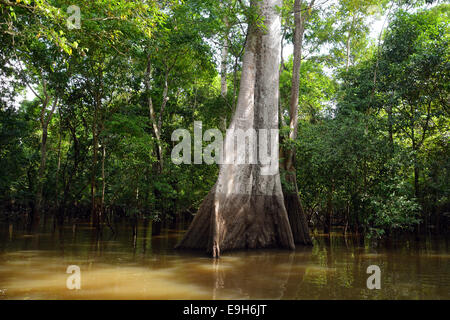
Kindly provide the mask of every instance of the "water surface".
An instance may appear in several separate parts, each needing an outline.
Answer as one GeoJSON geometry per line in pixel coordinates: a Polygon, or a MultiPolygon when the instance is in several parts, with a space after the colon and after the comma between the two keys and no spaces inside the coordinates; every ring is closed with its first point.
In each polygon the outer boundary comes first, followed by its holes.
{"type": "Polygon", "coordinates": [[[47,228],[34,235],[27,234],[15,225],[0,225],[0,299],[239,299],[450,299],[450,263],[449,242],[447,238],[421,239],[406,239],[375,244],[336,233],[330,237],[315,234],[313,248],[297,248],[294,252],[279,250],[247,251],[227,253],[217,262],[200,252],[179,252],[172,249],[184,232],[172,230],[163,230],[162,235],[152,237],[151,226],[140,224],[136,237],[133,236],[132,228],[123,223],[114,235],[107,227],[100,235],[87,225],[80,224],[59,229],[47,228]],[[368,290],[366,283],[369,276],[366,272],[369,265],[378,265],[382,271],[382,290],[368,290]],[[67,270],[68,265],[78,265],[81,270],[81,290],[71,291],[66,288],[67,270]]]}

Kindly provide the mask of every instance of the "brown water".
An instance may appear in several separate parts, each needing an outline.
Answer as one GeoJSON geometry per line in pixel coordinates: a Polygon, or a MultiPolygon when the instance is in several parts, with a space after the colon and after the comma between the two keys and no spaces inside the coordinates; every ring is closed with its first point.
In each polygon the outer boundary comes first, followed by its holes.
{"type": "Polygon", "coordinates": [[[193,253],[177,252],[172,249],[183,232],[165,230],[161,236],[151,236],[151,227],[140,226],[135,240],[130,227],[123,225],[114,236],[107,228],[101,237],[85,224],[53,231],[49,229],[35,235],[27,235],[11,225],[0,225],[0,299],[237,299],[450,299],[450,265],[449,238],[394,241],[375,246],[367,241],[363,244],[355,239],[336,234],[329,238],[322,235],[315,235],[314,248],[299,248],[294,252],[274,250],[239,252],[225,254],[218,262],[204,256],[201,252],[193,253]],[[71,291],[66,288],[67,268],[70,264],[81,267],[81,290],[71,291]],[[366,284],[368,276],[367,267],[371,265],[378,265],[382,270],[381,290],[368,290],[366,284]]]}

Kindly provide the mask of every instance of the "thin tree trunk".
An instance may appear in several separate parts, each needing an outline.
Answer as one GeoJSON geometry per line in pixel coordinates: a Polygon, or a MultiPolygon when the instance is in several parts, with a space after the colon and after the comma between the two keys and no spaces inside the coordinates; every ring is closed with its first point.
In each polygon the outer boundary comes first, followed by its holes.
{"type": "Polygon", "coordinates": [[[351,62],[351,42],[353,34],[353,30],[355,23],[356,19],[356,15],[353,15],[351,24],[348,33],[346,41],[346,71],[348,72],[351,62]]]}
{"type": "MultiPolygon", "coordinates": [[[[228,60],[229,47],[228,34],[226,34],[224,38],[224,40],[221,55],[221,96],[226,100],[228,99],[228,95],[227,72],[227,58],[228,60]]],[[[222,114],[221,121],[221,125],[224,132],[227,128],[227,117],[226,112],[223,112],[222,114]]],[[[225,16],[224,21],[225,25],[228,30],[228,20],[225,16]]]]}
{"type": "Polygon", "coordinates": [[[39,224],[40,217],[42,209],[43,196],[44,180],[45,170],[46,166],[47,148],[46,144],[47,144],[48,129],[46,124],[42,122],[42,132],[41,153],[41,157],[38,175],[38,187],[37,194],[36,198],[35,211],[33,215],[32,223],[33,227],[39,224]]]}
{"type": "MultiPolygon", "coordinates": [[[[226,98],[228,93],[227,76],[227,64],[229,48],[228,34],[226,34],[224,38],[221,54],[221,93],[222,97],[226,98]]],[[[228,27],[228,21],[225,17],[225,22],[227,29],[228,27]]]]}
{"type": "Polygon", "coordinates": [[[94,226],[98,227],[100,226],[99,211],[97,200],[96,189],[96,182],[98,158],[98,147],[99,149],[98,140],[100,132],[98,123],[99,113],[101,102],[100,94],[98,91],[95,96],[94,109],[94,116],[92,125],[93,143],[93,158],[91,168],[91,221],[94,226]]]}
{"type": "MultiPolygon", "coordinates": [[[[262,175],[265,166],[248,164],[221,165],[218,181],[203,202],[188,231],[177,247],[193,249],[204,249],[216,259],[223,251],[239,249],[251,249],[273,247],[295,249],[292,233],[284,204],[279,172],[273,175],[262,175]]],[[[230,125],[230,130],[225,139],[224,157],[235,155],[233,130],[242,129],[243,131],[255,129],[278,130],[278,108],[281,19],[276,6],[281,6],[281,0],[263,0],[261,1],[252,1],[252,6],[257,6],[266,26],[264,30],[252,23],[249,27],[249,33],[243,60],[243,67],[238,101],[236,111],[230,125]]]]}
{"type": "Polygon", "coordinates": [[[418,144],[416,140],[415,119],[416,115],[415,110],[413,106],[411,106],[411,138],[413,151],[413,155],[414,177],[414,186],[415,196],[418,200],[419,198],[419,171],[417,155],[419,148],[418,144]]]}
{"type": "MultiPolygon", "coordinates": [[[[284,43],[285,33],[282,35],[281,40],[281,60],[279,72],[280,72],[280,77],[285,69],[284,56],[283,58],[284,52],[284,43]]],[[[280,95],[278,101],[279,113],[280,125],[281,127],[285,127],[287,125],[285,121],[283,111],[283,107],[281,101],[281,97],[280,95]]]]}
{"type": "MultiPolygon", "coordinates": [[[[97,226],[99,222],[98,219],[97,213],[96,194],[96,172],[98,159],[98,146],[97,135],[94,131],[93,136],[93,158],[91,166],[91,219],[93,225],[97,226]]],[[[93,127],[93,130],[95,130],[95,127],[93,127]]]]}
{"type": "Polygon", "coordinates": [[[73,168],[66,182],[63,178],[64,188],[64,192],[62,201],[59,208],[59,215],[58,219],[61,224],[63,220],[64,221],[67,203],[71,189],[73,180],[75,175],[78,170],[78,168],[80,161],[80,151],[79,142],[76,133],[76,125],[71,126],[70,119],[68,123],[71,134],[73,142],[74,154],[73,160],[74,162],[73,168]]]}
{"type": "Polygon", "coordinates": [[[351,39],[350,30],[349,33],[347,37],[346,46],[346,71],[348,72],[350,65],[350,52],[351,48],[350,47],[351,43],[351,39]]]}
{"type": "Polygon", "coordinates": [[[373,101],[376,90],[377,83],[378,79],[379,65],[380,61],[381,49],[381,45],[383,33],[386,25],[389,19],[391,11],[394,5],[394,2],[392,2],[382,26],[381,30],[378,37],[377,53],[376,58],[376,63],[374,73],[373,83],[372,100],[373,101]]]}
{"type": "Polygon", "coordinates": [[[156,116],[150,90],[151,90],[151,86],[150,81],[152,69],[151,64],[151,58],[152,57],[148,56],[147,61],[147,67],[145,80],[145,84],[147,93],[147,97],[150,119],[151,120],[153,129],[157,144],[157,154],[159,162],[159,170],[161,174],[163,170],[163,151],[160,130],[162,126],[162,117],[163,111],[167,101],[168,85],[168,73],[166,73],[165,81],[165,85],[163,95],[163,103],[162,107],[159,122],[156,118],[156,116]]]}
{"type": "MultiPolygon", "coordinates": [[[[284,199],[295,243],[308,245],[312,244],[307,221],[299,196],[296,176],[295,159],[295,150],[282,150],[284,160],[283,167],[285,171],[285,178],[287,186],[284,191],[284,199]]],[[[302,15],[302,0],[295,0],[294,7],[295,30],[294,31],[294,57],[291,95],[290,104],[290,139],[296,141],[298,134],[298,114],[299,102],[300,80],[300,72],[302,60],[303,37],[304,35],[304,24],[309,15],[306,13],[302,15]]],[[[308,7],[311,8],[316,1],[312,0],[308,7]]]]}
{"type": "Polygon", "coordinates": [[[60,183],[59,183],[61,167],[61,158],[62,130],[62,117],[60,112],[60,127],[59,134],[58,149],[58,153],[57,160],[58,158],[57,167],[55,182],[55,198],[54,215],[55,219],[60,223],[59,215],[60,205],[59,197],[60,189],[60,183]]]}
{"type": "Polygon", "coordinates": [[[102,144],[103,149],[102,152],[102,192],[101,205],[100,218],[100,220],[103,215],[104,217],[105,207],[105,193],[106,185],[105,168],[106,148],[106,146],[104,142],[102,144]]]}
{"type": "Polygon", "coordinates": [[[40,122],[42,130],[41,145],[41,157],[39,169],[38,174],[38,181],[37,188],[36,199],[34,207],[32,211],[32,216],[29,222],[29,230],[34,229],[39,223],[41,213],[42,209],[43,195],[45,172],[46,169],[47,151],[48,126],[56,109],[58,102],[58,98],[54,98],[53,104],[50,111],[47,114],[47,107],[50,101],[50,97],[47,92],[46,82],[44,81],[43,85],[43,89],[45,97],[42,107],[41,106],[40,122]]]}
{"type": "Polygon", "coordinates": [[[62,133],[62,125],[61,123],[62,119],[60,119],[60,128],[58,146],[58,154],[57,158],[58,158],[56,175],[55,188],[55,207],[58,208],[59,206],[59,178],[61,167],[61,153],[62,133]]]}

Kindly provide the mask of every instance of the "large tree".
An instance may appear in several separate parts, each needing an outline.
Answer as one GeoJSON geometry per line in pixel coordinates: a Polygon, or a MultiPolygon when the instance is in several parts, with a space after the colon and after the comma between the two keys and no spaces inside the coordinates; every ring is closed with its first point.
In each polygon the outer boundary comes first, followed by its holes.
{"type": "MultiPolygon", "coordinates": [[[[279,172],[272,175],[263,175],[267,165],[257,164],[225,164],[221,166],[218,181],[205,199],[185,236],[179,244],[177,248],[204,249],[215,257],[219,257],[221,251],[246,248],[251,249],[273,247],[294,249],[295,245],[284,202],[279,172]]],[[[234,135],[230,133],[240,129],[244,131],[266,129],[278,129],[278,111],[280,47],[281,41],[281,21],[279,10],[281,0],[264,0],[260,1],[252,1],[253,10],[262,17],[264,26],[253,20],[249,23],[248,36],[245,50],[237,108],[230,125],[225,141],[224,157],[234,152],[234,135]]],[[[257,155],[262,147],[270,150],[270,146],[258,143],[256,147],[257,155]]],[[[279,160],[272,154],[272,162],[279,160]]]]}

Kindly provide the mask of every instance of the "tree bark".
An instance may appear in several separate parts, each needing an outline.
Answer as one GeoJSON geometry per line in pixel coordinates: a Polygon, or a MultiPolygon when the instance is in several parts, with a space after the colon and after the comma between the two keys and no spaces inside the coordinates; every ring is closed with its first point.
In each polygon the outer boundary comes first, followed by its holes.
{"type": "MultiPolygon", "coordinates": [[[[188,231],[177,247],[185,249],[204,249],[215,258],[219,257],[221,252],[238,249],[252,249],[273,247],[291,249],[295,248],[293,237],[284,203],[279,172],[269,176],[261,174],[266,166],[259,164],[223,164],[220,168],[218,181],[203,202],[188,231]]],[[[278,129],[278,107],[281,19],[276,7],[281,5],[281,0],[251,1],[264,19],[266,28],[258,28],[253,22],[249,26],[249,33],[244,56],[239,96],[236,110],[230,125],[230,131],[240,129],[245,131],[250,129],[278,129]]],[[[234,153],[234,135],[228,134],[225,139],[224,157],[234,153]]],[[[261,146],[257,145],[258,152],[261,146]]]]}
{"type": "MultiPolygon", "coordinates": [[[[224,37],[222,49],[221,54],[221,93],[222,97],[226,98],[228,93],[227,78],[227,63],[229,48],[228,34],[228,30],[227,30],[225,35],[224,37]]],[[[226,28],[228,29],[228,18],[224,18],[224,23],[226,28]]]]}
{"type": "MultiPolygon", "coordinates": [[[[285,182],[288,188],[284,188],[284,199],[295,243],[307,245],[311,245],[312,241],[309,233],[309,229],[306,217],[299,197],[296,174],[295,161],[295,150],[282,150],[283,168],[285,171],[285,182]]],[[[303,37],[305,29],[304,24],[308,17],[308,13],[302,14],[302,0],[295,0],[294,7],[294,18],[295,22],[294,39],[294,53],[293,70],[291,95],[290,104],[290,134],[289,139],[296,140],[298,136],[298,114],[299,102],[300,80],[300,72],[302,60],[303,37]]],[[[315,1],[312,0],[308,7],[311,9],[315,1]]]]}
{"type": "Polygon", "coordinates": [[[161,138],[162,118],[164,109],[167,102],[168,86],[168,72],[166,73],[165,80],[165,85],[163,93],[163,102],[162,106],[159,120],[156,119],[156,116],[152,98],[151,97],[151,83],[150,83],[152,68],[150,54],[147,58],[147,67],[145,79],[145,84],[148,97],[147,96],[150,119],[152,123],[153,131],[156,139],[157,145],[157,155],[159,163],[159,173],[162,173],[163,169],[163,150],[161,138]]]}
{"type": "MultiPolygon", "coordinates": [[[[225,16],[224,20],[225,26],[227,29],[224,39],[223,44],[221,55],[221,95],[225,101],[228,99],[228,95],[227,72],[227,62],[229,50],[228,31],[228,20],[225,16]]],[[[221,125],[224,132],[227,128],[227,119],[226,112],[222,113],[221,121],[221,125]]]]}
{"type": "MultiPolygon", "coordinates": [[[[279,70],[280,76],[280,78],[282,74],[285,69],[285,64],[283,54],[284,56],[284,40],[286,32],[284,32],[281,38],[280,47],[281,45],[281,61],[279,70]]],[[[283,127],[287,126],[287,125],[284,118],[283,107],[281,101],[281,96],[279,96],[278,102],[279,112],[279,116],[280,126],[283,127]]]]}

